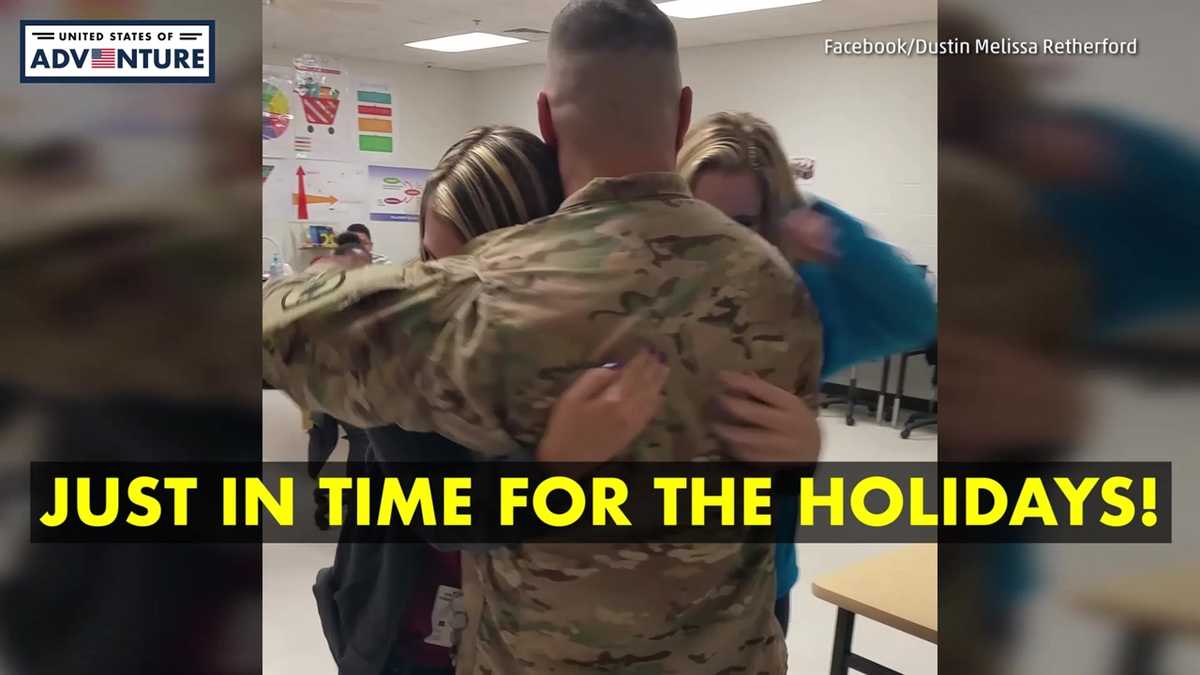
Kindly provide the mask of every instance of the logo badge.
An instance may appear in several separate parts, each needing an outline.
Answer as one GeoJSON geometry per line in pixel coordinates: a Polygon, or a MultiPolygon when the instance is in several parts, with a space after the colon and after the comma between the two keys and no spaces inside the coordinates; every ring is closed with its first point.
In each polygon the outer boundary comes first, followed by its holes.
{"type": "Polygon", "coordinates": [[[213,83],[215,79],[215,20],[132,20],[21,20],[20,25],[21,71],[21,83],[213,83]]]}

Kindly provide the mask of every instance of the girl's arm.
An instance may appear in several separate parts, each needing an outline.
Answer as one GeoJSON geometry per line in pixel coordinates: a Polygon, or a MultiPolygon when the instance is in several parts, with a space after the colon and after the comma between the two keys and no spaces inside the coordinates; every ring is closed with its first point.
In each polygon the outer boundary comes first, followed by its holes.
{"type": "MultiPolygon", "coordinates": [[[[821,375],[827,377],[856,363],[927,345],[935,339],[937,330],[937,314],[932,292],[920,269],[902,256],[895,248],[871,236],[860,221],[828,203],[818,200],[812,208],[815,212],[828,219],[834,229],[839,256],[829,263],[802,262],[796,268],[817,306],[823,324],[825,357],[821,375]]],[[[787,225],[782,236],[787,237],[787,225]]]]}

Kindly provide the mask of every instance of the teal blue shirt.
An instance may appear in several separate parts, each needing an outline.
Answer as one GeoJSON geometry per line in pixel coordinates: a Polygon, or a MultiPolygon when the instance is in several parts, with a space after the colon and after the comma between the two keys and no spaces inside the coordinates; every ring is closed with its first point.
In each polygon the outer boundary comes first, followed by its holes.
{"type": "Polygon", "coordinates": [[[1195,311],[1200,305],[1200,274],[1195,273],[1200,251],[1200,150],[1186,139],[1103,111],[1045,111],[1044,116],[1070,123],[1094,133],[1110,156],[1107,165],[1116,174],[1094,183],[1037,185],[1041,207],[1059,227],[1087,270],[1093,317],[1093,338],[1102,341],[1112,333],[1177,313],[1195,311]]]}
{"type": "MultiPolygon", "coordinates": [[[[831,220],[834,227],[839,258],[832,264],[805,263],[798,266],[797,271],[810,293],[822,321],[824,358],[821,375],[824,379],[851,365],[928,345],[936,338],[937,314],[932,292],[923,272],[887,243],[871,237],[863,223],[829,203],[817,199],[812,208],[831,220]]],[[[793,533],[798,517],[798,503],[793,497],[778,505],[778,526],[787,542],[776,545],[777,598],[785,595],[797,581],[799,575],[793,533]]]]}
{"type": "MultiPolygon", "coordinates": [[[[1074,123],[1093,132],[1112,155],[1108,165],[1121,169],[1118,178],[1097,184],[1037,186],[1040,205],[1058,226],[1088,271],[1093,314],[1091,338],[1102,341],[1113,332],[1150,320],[1200,308],[1200,276],[1194,272],[1200,245],[1200,151],[1182,138],[1106,112],[1081,110],[1045,111],[1044,116],[1074,123]]],[[[889,258],[874,240],[862,242],[861,223],[829,205],[818,203],[816,209],[832,217],[842,233],[842,260],[827,268],[805,264],[798,269],[810,291],[826,328],[824,376],[859,361],[919,345],[898,346],[925,321],[936,323],[935,313],[916,317],[910,326],[901,315],[888,313],[888,305],[898,310],[914,300],[911,280],[898,272],[894,251],[889,258]],[[894,295],[886,291],[870,292],[872,285],[894,283],[902,290],[894,295]]],[[[1035,583],[1025,547],[999,545],[989,557],[996,603],[1010,603],[1035,583]]],[[[777,547],[777,590],[782,597],[798,579],[794,543],[777,547]]],[[[794,528],[798,510],[795,503],[780,505],[781,516],[792,513],[780,527],[794,528]]]]}

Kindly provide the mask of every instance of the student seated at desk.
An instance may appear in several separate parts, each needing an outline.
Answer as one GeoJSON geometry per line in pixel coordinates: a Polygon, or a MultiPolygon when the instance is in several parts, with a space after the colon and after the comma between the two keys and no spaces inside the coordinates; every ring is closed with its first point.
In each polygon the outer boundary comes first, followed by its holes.
{"type": "Polygon", "coordinates": [[[373,248],[373,242],[370,231],[366,226],[360,223],[354,223],[349,226],[346,232],[337,239],[340,245],[342,236],[354,236],[360,241],[367,255],[369,256],[371,264],[390,264],[391,260],[386,256],[376,253],[373,248]]]}

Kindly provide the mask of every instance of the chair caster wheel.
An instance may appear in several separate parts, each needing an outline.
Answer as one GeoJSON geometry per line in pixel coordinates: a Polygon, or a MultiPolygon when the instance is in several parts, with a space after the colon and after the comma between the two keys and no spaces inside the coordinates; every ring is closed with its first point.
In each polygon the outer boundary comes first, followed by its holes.
{"type": "Polygon", "coordinates": [[[856,423],[856,419],[852,417],[848,417],[847,419],[846,417],[846,425],[849,426],[854,426],[856,423]]]}

